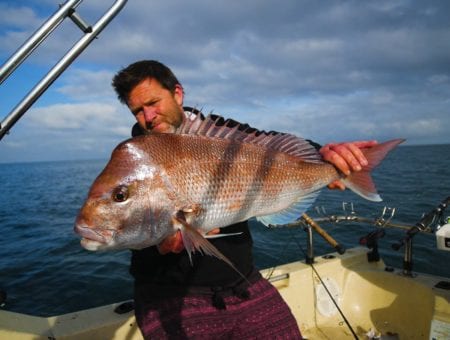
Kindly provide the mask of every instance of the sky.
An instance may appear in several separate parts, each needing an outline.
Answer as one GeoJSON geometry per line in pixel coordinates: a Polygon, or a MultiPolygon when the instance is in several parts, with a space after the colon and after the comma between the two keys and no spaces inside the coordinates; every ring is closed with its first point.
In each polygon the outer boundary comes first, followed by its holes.
{"type": "MultiPolygon", "coordinates": [[[[107,159],[116,145],[129,137],[134,118],[124,105],[119,103],[111,86],[111,79],[117,71],[138,60],[151,59],[161,61],[172,69],[185,89],[185,104],[241,121],[260,129],[288,132],[322,143],[375,139],[381,141],[396,138],[407,138],[406,145],[450,143],[450,1],[328,1],[274,0],[167,0],[163,1],[129,0],[121,12],[33,105],[0,142],[0,163],[88,159],[107,159]]],[[[0,87],[0,117],[1,121],[81,36],[81,32],[68,18],[0,87]]],[[[19,46],[58,8],[59,0],[0,1],[0,64],[4,63],[19,46]]],[[[115,1],[86,0],[77,7],[77,13],[88,23],[94,24],[115,1]]]]}

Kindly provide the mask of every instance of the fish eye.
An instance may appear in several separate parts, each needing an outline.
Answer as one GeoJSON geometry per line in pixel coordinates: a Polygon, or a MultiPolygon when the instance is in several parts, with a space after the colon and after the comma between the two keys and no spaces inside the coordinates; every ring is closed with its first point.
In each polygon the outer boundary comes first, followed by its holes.
{"type": "Polygon", "coordinates": [[[128,198],[128,188],[125,186],[120,186],[116,188],[115,188],[113,192],[112,197],[115,202],[123,202],[127,200],[128,198]]]}

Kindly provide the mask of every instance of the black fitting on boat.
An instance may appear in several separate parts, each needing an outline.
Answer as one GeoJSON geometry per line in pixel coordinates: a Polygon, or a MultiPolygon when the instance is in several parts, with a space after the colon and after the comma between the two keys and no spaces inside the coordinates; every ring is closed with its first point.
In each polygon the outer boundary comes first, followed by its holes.
{"type": "Polygon", "coordinates": [[[5,291],[1,290],[0,291],[0,307],[3,307],[6,303],[7,295],[5,291]]]}
{"type": "Polygon", "coordinates": [[[367,257],[369,262],[377,262],[380,260],[380,256],[378,250],[378,239],[379,239],[385,236],[385,232],[384,229],[378,229],[376,230],[371,232],[359,240],[360,245],[364,245],[368,247],[371,251],[367,253],[367,257]]]}
{"type": "Polygon", "coordinates": [[[341,255],[345,253],[346,251],[346,250],[345,246],[341,245],[342,244],[338,244],[334,247],[337,252],[341,255]]]}
{"type": "Polygon", "coordinates": [[[84,32],[82,33],[92,33],[93,29],[91,25],[89,25],[76,13],[75,9],[71,8],[68,13],[68,17],[84,32]]]}
{"type": "Polygon", "coordinates": [[[121,304],[114,309],[114,312],[118,314],[124,314],[130,312],[134,309],[134,303],[133,301],[129,301],[121,304]]]}
{"type": "Polygon", "coordinates": [[[450,281],[442,281],[438,282],[435,286],[437,288],[446,290],[450,290],[450,281]]]}

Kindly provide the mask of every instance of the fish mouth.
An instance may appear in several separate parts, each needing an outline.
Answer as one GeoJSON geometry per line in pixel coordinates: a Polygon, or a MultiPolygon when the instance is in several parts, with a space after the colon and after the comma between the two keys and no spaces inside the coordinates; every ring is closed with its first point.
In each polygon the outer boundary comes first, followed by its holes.
{"type": "Polygon", "coordinates": [[[107,246],[113,239],[115,234],[115,230],[105,229],[93,229],[85,225],[76,224],[74,228],[75,233],[79,234],[82,237],[81,244],[85,249],[90,250],[98,250],[107,246]]]}

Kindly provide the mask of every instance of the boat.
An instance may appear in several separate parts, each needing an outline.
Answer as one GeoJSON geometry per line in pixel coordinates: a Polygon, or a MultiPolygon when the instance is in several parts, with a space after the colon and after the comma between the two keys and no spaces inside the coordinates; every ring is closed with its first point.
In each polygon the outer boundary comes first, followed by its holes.
{"type": "MultiPolygon", "coordinates": [[[[414,272],[412,266],[412,240],[414,235],[420,232],[437,234],[437,244],[440,249],[450,251],[450,222],[450,218],[444,215],[445,209],[450,203],[450,196],[413,226],[392,222],[392,215],[387,219],[383,216],[374,219],[358,216],[354,212],[315,218],[304,215],[295,223],[285,227],[302,226],[309,234],[305,260],[292,262],[272,268],[261,270],[261,274],[275,286],[291,309],[305,339],[422,339],[439,340],[450,339],[450,278],[414,272]],[[318,225],[317,221],[340,223],[372,224],[378,228],[360,240],[361,245],[345,250],[318,225]],[[402,269],[387,266],[378,254],[378,239],[383,236],[384,228],[405,228],[405,237],[395,247],[406,246],[402,269]],[[337,249],[333,252],[314,258],[312,234],[314,230],[337,249]]],[[[134,318],[132,301],[122,301],[117,303],[47,318],[0,310],[0,339],[143,339],[134,318]]]]}
{"type": "MultiPolygon", "coordinates": [[[[450,196],[413,225],[407,225],[393,221],[394,211],[385,208],[380,217],[375,219],[359,216],[352,208],[337,215],[326,215],[319,208],[317,217],[312,218],[304,213],[297,222],[287,226],[304,228],[308,234],[305,259],[262,270],[261,274],[275,286],[290,307],[305,339],[426,339],[439,340],[450,339],[450,278],[414,272],[412,264],[412,240],[417,233],[436,234],[438,248],[450,252],[450,220],[444,211],[450,203],[450,196]],[[359,245],[346,250],[320,227],[321,222],[369,224],[376,227],[373,232],[362,238],[359,245]],[[393,246],[397,249],[404,249],[403,265],[396,268],[386,265],[378,251],[378,242],[387,227],[405,229],[405,237],[393,246]],[[313,237],[314,232],[322,236],[336,251],[320,256],[314,256],[313,237]]],[[[0,310],[0,339],[143,339],[134,318],[132,301],[121,301],[113,304],[50,317],[42,317],[0,310]]],[[[0,70],[0,78],[2,82],[63,18],[70,17],[87,35],[73,48],[0,124],[0,140],[33,103],[122,8],[127,1],[117,1],[95,26],[86,25],[76,14],[75,8],[81,0],[68,0],[36,33],[0,70]]]]}

